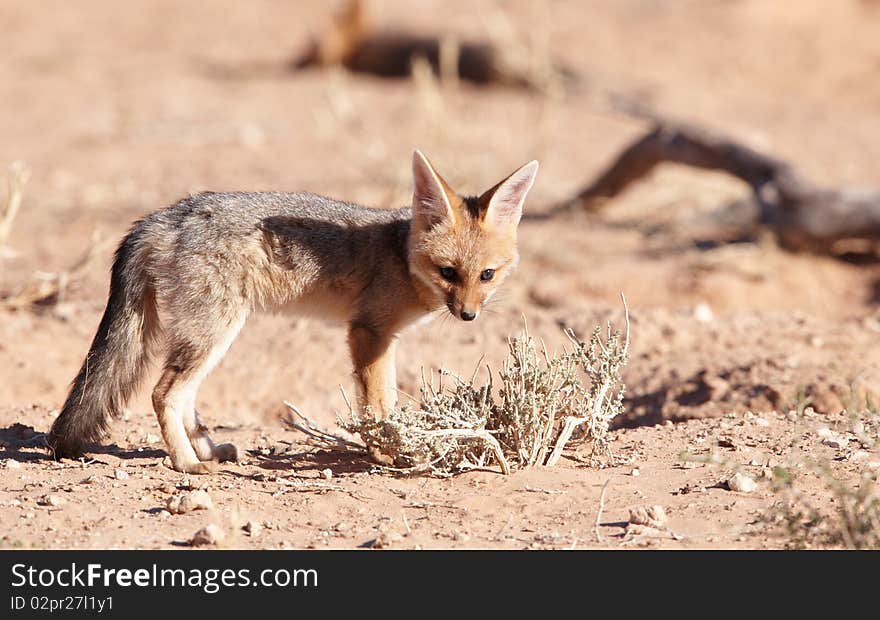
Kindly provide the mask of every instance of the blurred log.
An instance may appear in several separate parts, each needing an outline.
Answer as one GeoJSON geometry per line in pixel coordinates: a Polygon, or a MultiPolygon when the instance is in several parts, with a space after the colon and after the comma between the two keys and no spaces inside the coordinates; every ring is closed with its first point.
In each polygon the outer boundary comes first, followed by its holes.
{"type": "Polygon", "coordinates": [[[437,76],[450,76],[482,85],[496,84],[543,91],[553,88],[563,82],[573,82],[578,78],[572,69],[548,61],[514,62],[511,56],[489,42],[475,41],[461,41],[451,36],[416,35],[405,32],[379,30],[370,18],[363,0],[351,0],[333,19],[331,26],[319,36],[313,38],[304,52],[290,63],[293,70],[301,70],[313,67],[345,66],[350,71],[370,74],[386,78],[405,78],[411,75],[413,62],[423,58],[437,76]]]}
{"type": "Polygon", "coordinates": [[[761,222],[773,230],[780,245],[788,250],[835,254],[848,241],[880,242],[880,190],[820,188],[798,173],[788,162],[762,154],[729,138],[699,127],[660,121],[653,129],[626,148],[606,170],[573,198],[555,207],[553,213],[580,208],[590,211],[598,211],[631,184],[645,176],[660,163],[669,162],[710,170],[722,171],[741,179],[750,186],[760,207],[761,222]]]}

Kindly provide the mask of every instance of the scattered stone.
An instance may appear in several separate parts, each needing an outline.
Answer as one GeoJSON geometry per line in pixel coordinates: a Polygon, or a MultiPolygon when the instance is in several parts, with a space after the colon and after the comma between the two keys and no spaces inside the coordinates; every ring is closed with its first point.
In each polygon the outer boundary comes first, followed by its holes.
{"type": "Polygon", "coordinates": [[[225,535],[222,529],[217,525],[212,523],[201,529],[196,532],[190,541],[191,546],[197,546],[220,545],[225,539],[225,535]]]}
{"type": "Polygon", "coordinates": [[[711,323],[714,319],[714,314],[709,305],[705,303],[698,303],[694,309],[693,314],[694,318],[699,322],[704,323],[711,323]]]}
{"type": "Polygon", "coordinates": [[[321,473],[322,477],[326,480],[330,480],[333,476],[333,471],[329,468],[324,468],[321,473]]]}
{"type": "Polygon", "coordinates": [[[212,500],[207,492],[202,490],[198,490],[187,493],[176,495],[169,498],[166,503],[166,507],[169,513],[174,514],[183,514],[198,510],[210,510],[213,506],[212,500]]]}
{"type": "Polygon", "coordinates": [[[754,479],[747,475],[742,473],[735,473],[727,482],[728,489],[732,491],[746,493],[751,493],[757,488],[757,484],[754,479]]]}
{"type": "Polygon", "coordinates": [[[65,504],[67,500],[57,495],[53,494],[49,494],[40,498],[37,503],[42,506],[59,507],[65,504]]]}
{"type": "Polygon", "coordinates": [[[80,484],[92,484],[97,481],[97,479],[94,475],[90,475],[80,481],[80,484]]]}
{"type": "Polygon", "coordinates": [[[627,525],[623,539],[628,541],[637,538],[668,538],[670,537],[669,533],[661,529],[644,525],[631,523],[627,525]]]}
{"type": "Polygon", "coordinates": [[[258,522],[251,520],[247,521],[243,527],[243,530],[252,537],[257,537],[260,533],[263,528],[258,522]]]}
{"type": "Polygon", "coordinates": [[[697,485],[688,483],[676,491],[673,492],[673,495],[684,495],[692,493],[699,493],[704,492],[705,488],[701,485],[697,485]]]}
{"type": "Polygon", "coordinates": [[[817,436],[821,438],[826,438],[831,437],[835,434],[832,430],[827,427],[820,427],[816,432],[817,436]]]}
{"type": "Polygon", "coordinates": [[[130,477],[128,473],[122,469],[117,468],[114,472],[114,477],[118,480],[125,480],[130,478],[128,477],[130,477]]]}
{"type": "Polygon", "coordinates": [[[389,547],[394,543],[402,540],[402,535],[395,533],[391,533],[385,532],[376,537],[376,538],[366,542],[361,545],[363,547],[377,549],[384,549],[389,547]]]}
{"type": "Polygon", "coordinates": [[[842,449],[846,448],[849,442],[847,438],[837,435],[833,435],[823,439],[822,444],[830,447],[836,449],[842,449]]]}
{"type": "Polygon", "coordinates": [[[629,525],[634,525],[645,526],[660,530],[664,529],[667,521],[667,516],[663,507],[659,505],[654,505],[650,506],[639,506],[630,509],[629,525]]]}
{"type": "Polygon", "coordinates": [[[866,451],[862,450],[857,450],[850,455],[850,460],[855,462],[859,462],[866,461],[870,457],[870,453],[866,451]]]}
{"type": "Polygon", "coordinates": [[[631,471],[631,476],[636,477],[638,477],[640,474],[640,470],[637,468],[633,468],[631,471]]]}
{"type": "Polygon", "coordinates": [[[762,417],[756,417],[753,422],[756,426],[763,427],[768,427],[770,426],[770,422],[764,418],[762,417]]]}
{"type": "Polygon", "coordinates": [[[4,467],[7,469],[21,469],[21,464],[19,461],[12,459],[4,459],[4,467]]]}

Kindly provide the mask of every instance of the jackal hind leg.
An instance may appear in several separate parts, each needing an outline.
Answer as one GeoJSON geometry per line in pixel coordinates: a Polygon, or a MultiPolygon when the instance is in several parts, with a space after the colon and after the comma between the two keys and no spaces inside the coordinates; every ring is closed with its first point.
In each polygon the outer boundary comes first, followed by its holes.
{"type": "Polygon", "coordinates": [[[212,472],[211,462],[237,460],[238,450],[233,444],[215,444],[211,439],[206,428],[201,422],[195,409],[197,392],[203,381],[224,355],[242,327],[245,317],[243,316],[221,328],[215,323],[213,333],[208,337],[203,333],[196,343],[194,339],[172,334],[169,339],[168,353],[163,373],[153,393],[153,403],[174,469],[182,472],[196,474],[212,472]]]}

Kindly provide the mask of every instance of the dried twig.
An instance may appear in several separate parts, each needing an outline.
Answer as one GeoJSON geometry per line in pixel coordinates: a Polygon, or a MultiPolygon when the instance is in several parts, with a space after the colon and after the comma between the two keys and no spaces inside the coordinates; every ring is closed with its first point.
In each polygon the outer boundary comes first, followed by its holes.
{"type": "Polygon", "coordinates": [[[605,505],[606,492],[612,478],[608,478],[602,488],[599,501],[599,506],[594,526],[594,532],[598,543],[602,543],[603,541],[600,530],[602,515],[605,505]]]}
{"type": "Polygon", "coordinates": [[[293,415],[289,415],[284,419],[285,423],[308,436],[326,448],[332,450],[364,454],[368,452],[366,446],[355,442],[341,436],[322,429],[309,419],[293,404],[285,400],[283,403],[293,415]]]}

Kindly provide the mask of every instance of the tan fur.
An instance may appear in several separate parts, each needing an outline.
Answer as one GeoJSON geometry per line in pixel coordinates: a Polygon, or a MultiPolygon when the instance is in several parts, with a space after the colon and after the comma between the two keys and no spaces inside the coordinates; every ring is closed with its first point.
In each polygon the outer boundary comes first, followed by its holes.
{"type": "Polygon", "coordinates": [[[191,473],[207,473],[210,461],[236,459],[235,446],[213,444],[195,409],[198,387],[230,347],[251,312],[260,309],[331,317],[347,323],[359,407],[378,417],[386,417],[396,404],[395,349],[400,331],[444,305],[455,316],[471,321],[517,263],[516,230],[523,202],[538,168],[533,161],[478,198],[459,197],[417,150],[413,157],[414,189],[413,208],[393,211],[361,207],[310,194],[249,193],[199,194],[138,221],[119,247],[111,281],[110,301],[87,359],[51,432],[50,442],[59,457],[81,453],[84,443],[98,439],[110,418],[117,414],[136,384],[158,331],[158,308],[166,344],[163,372],[153,392],[153,403],[174,469],[191,473]],[[444,277],[440,269],[454,270],[455,278],[444,277]],[[485,279],[486,269],[495,270],[491,279],[485,279]],[[124,380],[114,377],[122,368],[124,380]]]}

